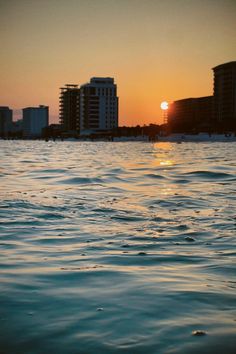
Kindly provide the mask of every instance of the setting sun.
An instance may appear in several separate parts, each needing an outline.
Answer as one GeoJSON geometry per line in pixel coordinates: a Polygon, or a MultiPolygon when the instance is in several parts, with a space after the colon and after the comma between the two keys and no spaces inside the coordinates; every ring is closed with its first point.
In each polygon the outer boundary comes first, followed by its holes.
{"type": "Polygon", "coordinates": [[[168,102],[164,101],[163,101],[160,106],[162,110],[167,110],[168,108],[168,102]]]}

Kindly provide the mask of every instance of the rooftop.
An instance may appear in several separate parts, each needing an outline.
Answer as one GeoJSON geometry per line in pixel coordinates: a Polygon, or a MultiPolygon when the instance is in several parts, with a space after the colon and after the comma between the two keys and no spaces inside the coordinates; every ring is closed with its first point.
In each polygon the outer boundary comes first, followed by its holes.
{"type": "Polygon", "coordinates": [[[228,67],[236,67],[236,61],[232,61],[230,62],[224,63],[214,67],[211,69],[214,70],[219,68],[228,67]]]}

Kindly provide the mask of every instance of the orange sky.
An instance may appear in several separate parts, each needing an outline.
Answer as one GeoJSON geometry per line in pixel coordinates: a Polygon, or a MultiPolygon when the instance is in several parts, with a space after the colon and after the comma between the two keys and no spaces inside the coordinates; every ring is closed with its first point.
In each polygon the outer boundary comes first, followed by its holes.
{"type": "Polygon", "coordinates": [[[161,101],[166,100],[170,102],[179,98],[204,96],[212,94],[213,77],[211,68],[221,63],[236,60],[236,43],[235,39],[236,27],[236,0],[68,0],[0,0],[0,35],[1,39],[0,74],[0,105],[7,105],[15,110],[15,117],[21,117],[20,108],[42,104],[50,105],[50,122],[57,122],[58,115],[59,88],[66,83],[84,84],[93,76],[113,76],[118,86],[118,94],[120,98],[119,115],[120,125],[136,125],[162,122],[161,101]]]}

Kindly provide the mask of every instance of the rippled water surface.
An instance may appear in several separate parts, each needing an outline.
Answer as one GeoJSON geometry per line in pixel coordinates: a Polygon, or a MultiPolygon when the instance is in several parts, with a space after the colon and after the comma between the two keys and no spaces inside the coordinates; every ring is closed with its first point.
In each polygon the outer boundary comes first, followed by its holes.
{"type": "Polygon", "coordinates": [[[0,240],[1,244],[0,263],[1,288],[0,297],[0,354],[67,354],[142,353],[146,354],[191,353],[236,353],[236,143],[148,143],[64,142],[22,141],[0,141],[0,240]],[[192,331],[201,330],[205,335],[193,336],[192,331]]]}

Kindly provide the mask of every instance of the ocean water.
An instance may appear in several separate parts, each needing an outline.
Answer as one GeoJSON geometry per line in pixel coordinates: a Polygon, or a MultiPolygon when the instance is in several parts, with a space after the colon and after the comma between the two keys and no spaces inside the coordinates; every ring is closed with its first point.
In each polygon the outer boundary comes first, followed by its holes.
{"type": "Polygon", "coordinates": [[[0,141],[0,309],[0,354],[111,354],[127,353],[162,354],[217,353],[232,354],[236,352],[236,143],[164,143],[126,142],[120,143],[98,142],[0,141]]]}

